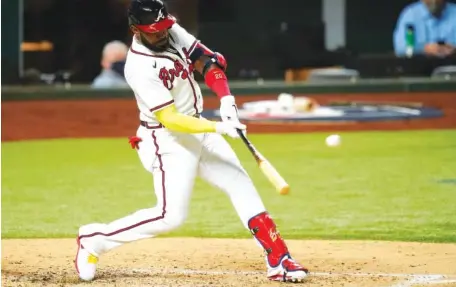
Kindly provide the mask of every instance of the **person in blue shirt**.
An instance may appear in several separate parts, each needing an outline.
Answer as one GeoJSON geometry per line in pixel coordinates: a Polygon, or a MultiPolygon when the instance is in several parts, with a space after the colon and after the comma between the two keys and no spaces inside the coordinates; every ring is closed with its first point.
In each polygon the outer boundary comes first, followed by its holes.
{"type": "Polygon", "coordinates": [[[421,0],[406,6],[401,13],[397,22],[393,35],[394,49],[397,56],[404,56],[406,53],[406,30],[408,25],[413,25],[415,33],[415,45],[413,50],[413,54],[421,54],[438,57],[446,57],[455,53],[456,45],[456,4],[443,0],[421,0]]]}
{"type": "Polygon", "coordinates": [[[127,83],[124,76],[124,69],[126,57],[128,52],[128,48],[123,42],[119,41],[113,41],[106,44],[103,49],[101,63],[102,70],[100,74],[93,80],[91,87],[96,89],[117,88],[124,88],[129,87],[127,83]]]}

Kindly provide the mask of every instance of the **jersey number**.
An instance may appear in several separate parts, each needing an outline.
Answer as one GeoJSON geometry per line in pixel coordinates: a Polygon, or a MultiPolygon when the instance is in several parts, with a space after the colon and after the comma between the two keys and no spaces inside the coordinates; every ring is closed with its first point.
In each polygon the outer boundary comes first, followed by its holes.
{"type": "Polygon", "coordinates": [[[216,73],[215,76],[216,79],[222,79],[223,78],[223,74],[219,73],[216,73]]]}

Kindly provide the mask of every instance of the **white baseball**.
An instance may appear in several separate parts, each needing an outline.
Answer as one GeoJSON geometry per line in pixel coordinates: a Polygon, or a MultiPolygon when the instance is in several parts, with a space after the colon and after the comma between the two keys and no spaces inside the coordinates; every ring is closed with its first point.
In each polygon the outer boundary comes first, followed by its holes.
{"type": "Polygon", "coordinates": [[[339,146],[341,143],[341,137],[339,135],[335,134],[333,135],[331,135],[326,138],[326,144],[331,147],[339,146]]]}

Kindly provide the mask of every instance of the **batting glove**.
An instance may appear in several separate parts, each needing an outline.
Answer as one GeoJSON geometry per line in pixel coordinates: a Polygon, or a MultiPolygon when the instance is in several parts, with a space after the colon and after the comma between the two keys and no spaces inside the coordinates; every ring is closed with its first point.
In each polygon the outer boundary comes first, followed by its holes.
{"type": "Polygon", "coordinates": [[[230,95],[228,95],[221,98],[220,113],[221,118],[223,122],[230,121],[236,122],[239,123],[238,111],[234,96],[230,95]]]}
{"type": "Polygon", "coordinates": [[[239,138],[238,129],[242,131],[243,132],[245,132],[246,128],[247,127],[239,122],[226,121],[224,122],[217,122],[216,125],[216,132],[223,135],[227,135],[232,138],[239,138]]]}

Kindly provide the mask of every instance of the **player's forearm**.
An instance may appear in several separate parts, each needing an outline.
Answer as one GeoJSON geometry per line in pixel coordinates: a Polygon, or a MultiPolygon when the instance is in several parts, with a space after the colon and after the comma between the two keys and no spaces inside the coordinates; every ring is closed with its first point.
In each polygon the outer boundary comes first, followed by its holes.
{"type": "MultiPolygon", "coordinates": [[[[208,55],[203,55],[199,57],[199,59],[195,61],[194,65],[196,70],[202,74],[205,80],[206,85],[216,94],[218,98],[222,98],[226,96],[231,95],[231,92],[228,84],[228,80],[224,71],[226,68],[226,61],[224,57],[218,53],[214,53],[210,58],[208,55]]],[[[208,52],[213,53],[212,50],[208,52]]]]}
{"type": "Polygon", "coordinates": [[[174,110],[167,110],[165,111],[160,111],[156,113],[157,119],[168,129],[172,131],[178,132],[189,133],[195,133],[216,132],[216,124],[215,122],[203,119],[200,119],[182,114],[174,110]]]}
{"type": "Polygon", "coordinates": [[[228,84],[228,80],[223,70],[213,64],[208,70],[205,75],[205,82],[208,87],[216,94],[219,99],[222,99],[223,97],[231,95],[231,92],[228,84]]]}
{"type": "Polygon", "coordinates": [[[214,132],[216,131],[215,122],[210,121],[196,118],[189,116],[181,114],[176,114],[169,118],[163,121],[163,125],[167,128],[172,131],[188,133],[197,133],[214,132]]]}

